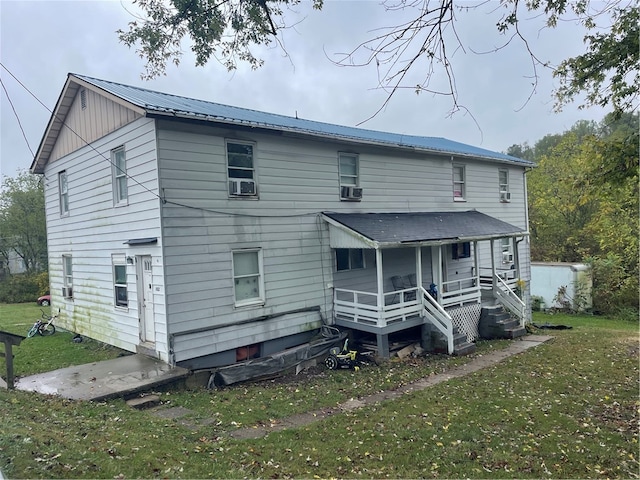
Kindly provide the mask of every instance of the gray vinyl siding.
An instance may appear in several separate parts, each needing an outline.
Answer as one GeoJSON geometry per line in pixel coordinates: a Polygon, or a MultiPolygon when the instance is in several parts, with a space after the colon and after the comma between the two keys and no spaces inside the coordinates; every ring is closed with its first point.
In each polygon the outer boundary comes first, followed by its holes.
{"type": "Polygon", "coordinates": [[[128,308],[118,308],[114,306],[112,253],[134,258],[138,255],[147,254],[153,257],[153,271],[156,349],[161,359],[169,361],[165,321],[164,282],[155,148],[156,142],[154,120],[141,118],[58,160],[47,165],[44,175],[51,290],[54,308],[60,308],[59,326],[133,352],[140,341],[138,319],[138,297],[135,265],[127,265],[128,308]],[[125,145],[128,182],[128,205],[114,207],[110,150],[125,145]],[[71,255],[73,267],[73,300],[62,299],[62,255],[71,255]],[[59,205],[58,172],[67,171],[69,198],[69,214],[61,217],[59,205]],[[158,237],[158,245],[132,247],[124,244],[128,239],[158,237]]]}
{"type": "MultiPolygon", "coordinates": [[[[169,334],[175,337],[175,361],[263,341],[273,336],[273,324],[262,322],[259,318],[296,309],[319,306],[327,317],[331,316],[332,290],[329,284],[355,289],[371,290],[375,281],[374,261],[368,255],[366,271],[336,272],[326,226],[319,217],[321,211],[352,212],[383,212],[476,210],[525,228],[523,169],[496,163],[375,148],[355,148],[351,145],[252,131],[225,130],[209,127],[158,121],[158,156],[161,190],[167,202],[162,204],[163,240],[165,257],[169,334]],[[232,251],[239,248],[261,248],[263,254],[264,306],[234,307],[232,268],[232,251]],[[224,138],[253,142],[255,177],[258,187],[258,198],[229,198],[227,192],[227,171],[224,138]],[[358,153],[359,157],[359,184],[365,193],[361,202],[343,202],[339,196],[338,151],[358,153]],[[466,165],[466,202],[453,202],[452,161],[466,165]],[[499,203],[498,168],[509,168],[512,203],[499,203]],[[224,342],[216,341],[217,335],[240,322],[247,322],[224,342]],[[191,334],[207,329],[211,333],[191,334]]],[[[275,324],[292,334],[309,327],[310,315],[299,315],[297,319],[287,319],[275,324]]],[[[405,261],[394,266],[392,262],[385,263],[385,291],[392,290],[389,278],[395,270],[402,271],[405,261]]],[[[415,271],[415,250],[407,249],[402,255],[411,271],[415,271]]],[[[430,280],[431,268],[423,268],[423,279],[430,280]]],[[[481,256],[490,259],[487,241],[481,256]]]]}

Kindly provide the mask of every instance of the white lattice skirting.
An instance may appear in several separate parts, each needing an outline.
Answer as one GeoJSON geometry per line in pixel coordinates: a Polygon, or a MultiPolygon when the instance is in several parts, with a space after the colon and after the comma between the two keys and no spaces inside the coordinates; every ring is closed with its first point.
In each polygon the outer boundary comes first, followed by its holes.
{"type": "Polygon", "coordinates": [[[464,306],[450,309],[447,309],[447,313],[452,317],[454,327],[457,327],[459,332],[465,334],[469,342],[475,341],[479,336],[478,328],[481,312],[481,304],[472,304],[464,306]]]}

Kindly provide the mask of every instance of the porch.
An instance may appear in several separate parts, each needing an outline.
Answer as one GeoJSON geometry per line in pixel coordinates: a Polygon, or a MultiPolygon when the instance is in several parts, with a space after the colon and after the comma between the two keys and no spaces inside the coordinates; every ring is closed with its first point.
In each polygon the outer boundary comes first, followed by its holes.
{"type": "Polygon", "coordinates": [[[441,214],[325,214],[330,225],[330,239],[336,258],[362,250],[362,257],[353,259],[345,271],[338,264],[334,273],[334,318],[336,325],[377,335],[378,352],[387,357],[389,350],[388,335],[417,326],[429,325],[446,338],[448,353],[454,354],[454,336],[459,332],[464,334],[469,343],[478,339],[478,324],[483,306],[501,304],[524,325],[526,311],[524,302],[516,292],[521,287],[518,245],[515,238],[524,234],[520,229],[477,212],[456,212],[449,227],[457,230],[454,234],[441,226],[441,214]],[[508,257],[502,255],[503,238],[509,239],[513,250],[508,257]],[[393,234],[395,241],[385,242],[380,231],[393,234]],[[429,226],[434,220],[439,222],[439,231],[430,230],[429,226]],[[397,241],[398,237],[409,235],[420,238],[397,241]],[[411,215],[412,222],[408,229],[404,217],[411,215]],[[374,226],[374,233],[366,229],[366,221],[374,226]],[[479,221],[486,232],[482,235],[477,226],[479,221]]]}

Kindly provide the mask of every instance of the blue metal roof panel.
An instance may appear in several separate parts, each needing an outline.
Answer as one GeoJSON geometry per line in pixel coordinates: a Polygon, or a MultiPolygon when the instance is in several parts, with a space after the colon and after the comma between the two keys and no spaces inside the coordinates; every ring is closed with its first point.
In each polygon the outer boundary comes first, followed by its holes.
{"type": "Polygon", "coordinates": [[[287,131],[345,140],[423,150],[446,154],[458,155],[509,162],[527,166],[534,166],[532,162],[498,152],[488,150],[439,137],[428,137],[377,131],[332,124],[268,113],[163,93],[146,89],[93,78],[81,75],[72,74],[78,78],[144,109],[149,113],[159,113],[220,122],[287,131]]]}

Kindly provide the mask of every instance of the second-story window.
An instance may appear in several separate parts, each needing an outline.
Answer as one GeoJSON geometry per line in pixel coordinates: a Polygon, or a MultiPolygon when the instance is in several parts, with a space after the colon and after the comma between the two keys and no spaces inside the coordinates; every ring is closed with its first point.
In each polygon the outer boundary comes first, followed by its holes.
{"type": "Polygon", "coordinates": [[[501,202],[510,202],[511,196],[509,190],[509,179],[508,170],[504,169],[499,169],[499,197],[501,202]]]}
{"type": "Polygon", "coordinates": [[[250,143],[234,141],[226,141],[226,149],[228,173],[228,192],[231,197],[257,196],[257,187],[255,167],[254,145],[250,143]]]}
{"type": "Polygon", "coordinates": [[[362,188],[359,187],[359,158],[357,154],[349,153],[339,153],[338,157],[339,163],[339,177],[340,197],[344,200],[361,200],[362,196],[362,188]]]}
{"type": "Polygon", "coordinates": [[[113,174],[113,181],[114,203],[116,205],[122,205],[127,203],[128,197],[127,183],[126,162],[126,158],[124,146],[121,146],[111,151],[111,159],[113,174]]]}
{"type": "Polygon", "coordinates": [[[67,171],[62,171],[58,173],[59,194],[60,214],[65,215],[69,213],[69,199],[68,188],[67,171]]]}
{"type": "Polygon", "coordinates": [[[466,195],[465,172],[465,166],[461,165],[453,165],[453,190],[454,200],[461,201],[465,199],[466,195]]]}

